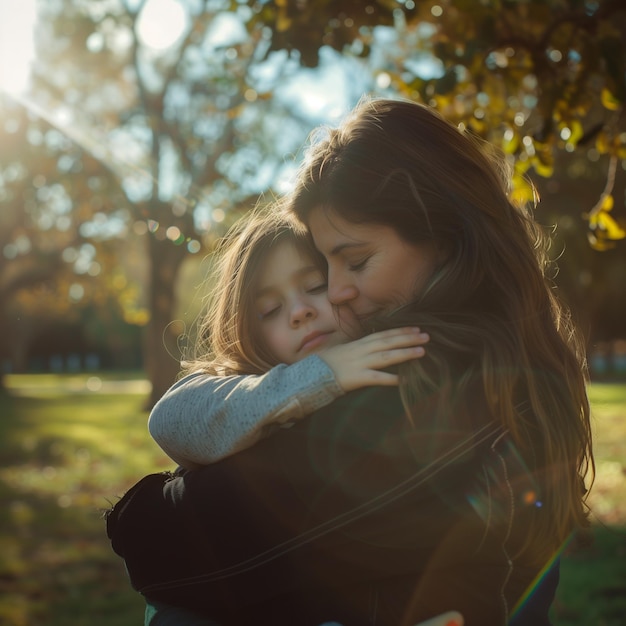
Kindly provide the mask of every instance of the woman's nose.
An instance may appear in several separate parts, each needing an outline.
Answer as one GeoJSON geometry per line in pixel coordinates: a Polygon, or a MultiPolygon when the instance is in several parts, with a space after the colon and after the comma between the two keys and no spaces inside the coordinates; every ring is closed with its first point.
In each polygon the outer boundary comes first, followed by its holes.
{"type": "Polygon", "coordinates": [[[358,294],[358,290],[354,284],[350,281],[343,279],[342,276],[335,274],[334,276],[329,273],[328,284],[328,298],[332,305],[343,305],[357,298],[358,294]]]}
{"type": "Polygon", "coordinates": [[[304,301],[299,300],[294,303],[291,309],[290,321],[293,326],[297,326],[306,321],[313,319],[317,317],[317,311],[315,307],[304,301]]]}

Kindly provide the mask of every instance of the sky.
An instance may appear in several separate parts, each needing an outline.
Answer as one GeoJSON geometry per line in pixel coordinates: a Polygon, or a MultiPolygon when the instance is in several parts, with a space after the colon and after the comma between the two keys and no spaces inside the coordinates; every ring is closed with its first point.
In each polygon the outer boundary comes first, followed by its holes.
{"type": "MultiPolygon", "coordinates": [[[[0,0],[0,89],[15,95],[23,93],[28,83],[29,67],[34,57],[34,29],[36,18],[36,0],[0,0]]],[[[164,49],[176,42],[187,26],[187,15],[178,0],[149,0],[138,23],[138,33],[142,42],[156,50],[164,49]]]]}
{"type": "MultiPolygon", "coordinates": [[[[109,137],[102,142],[97,125],[85,126],[73,118],[65,103],[59,103],[59,107],[42,109],[28,92],[29,73],[34,57],[34,35],[37,0],[0,0],[0,92],[8,93],[34,113],[43,117],[71,139],[90,151],[101,151],[108,146],[110,154],[104,158],[117,163],[109,137]]],[[[318,68],[302,68],[283,78],[273,92],[286,105],[310,120],[310,129],[322,123],[333,123],[342,117],[354,104],[367,78],[362,69],[330,49],[321,49],[318,68]]],[[[184,0],[147,0],[136,26],[140,42],[157,54],[178,42],[190,26],[187,13],[183,8],[184,0]]],[[[214,29],[211,38],[213,44],[226,46],[248,34],[235,17],[226,14],[214,29]]],[[[280,193],[291,184],[291,170],[286,165],[283,173],[272,184],[280,193]]],[[[272,62],[257,66],[257,71],[273,75],[272,62]]],[[[87,47],[100,45],[97,36],[87,40],[87,47]]],[[[126,163],[128,148],[127,144],[123,150],[125,157],[120,161],[126,163]]],[[[264,174],[261,167],[259,175],[264,174]]]]}
{"type": "MultiPolygon", "coordinates": [[[[287,106],[297,111],[311,122],[311,128],[322,123],[332,123],[342,117],[355,103],[359,96],[366,88],[367,77],[354,61],[350,61],[330,49],[321,49],[318,68],[303,68],[284,77],[277,87],[273,87],[275,95],[287,106]]],[[[53,110],[43,110],[28,92],[30,67],[34,58],[34,36],[37,0],[0,0],[0,92],[8,93],[34,113],[45,118],[75,141],[87,148],[94,141],[86,142],[76,134],[73,123],[63,115],[66,104],[53,110]]],[[[178,42],[190,26],[188,13],[183,7],[185,0],[147,0],[137,22],[137,35],[141,43],[157,55],[178,42]]],[[[245,29],[233,14],[225,14],[211,31],[212,44],[226,46],[247,36],[245,29]]],[[[271,63],[265,63],[256,68],[258,73],[275,74],[271,63]]],[[[96,36],[87,39],[87,47],[99,45],[96,36]]]]}
{"type": "Polygon", "coordinates": [[[15,94],[20,93],[26,88],[30,63],[33,57],[33,28],[35,20],[35,6],[36,0],[0,0],[0,90],[15,94]]]}
{"type": "MultiPolygon", "coordinates": [[[[27,90],[29,71],[34,55],[34,29],[36,18],[36,0],[0,0],[0,90],[19,97],[27,90]]],[[[346,80],[345,69],[334,59],[326,59],[316,71],[302,71],[297,80],[285,85],[283,90],[286,98],[299,100],[298,105],[315,120],[337,117],[353,104],[347,101],[347,95],[342,87],[346,80]]],[[[138,35],[143,44],[158,52],[176,43],[188,26],[188,17],[179,0],[148,0],[137,25],[138,35]]],[[[220,25],[220,37],[228,37],[229,26],[226,22],[220,25]]],[[[356,78],[352,71],[352,80],[356,78]]]]}

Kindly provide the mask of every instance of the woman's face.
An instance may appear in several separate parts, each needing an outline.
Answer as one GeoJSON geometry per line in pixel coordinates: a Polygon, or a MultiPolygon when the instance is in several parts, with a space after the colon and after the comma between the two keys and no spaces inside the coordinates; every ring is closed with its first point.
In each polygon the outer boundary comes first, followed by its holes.
{"type": "Polygon", "coordinates": [[[310,214],[309,227],[316,246],[328,261],[328,297],[333,304],[350,313],[362,321],[374,315],[389,312],[414,299],[421,291],[432,274],[438,260],[437,247],[432,243],[411,244],[402,239],[392,227],[376,224],[355,224],[344,219],[334,212],[317,208],[310,214]]]}

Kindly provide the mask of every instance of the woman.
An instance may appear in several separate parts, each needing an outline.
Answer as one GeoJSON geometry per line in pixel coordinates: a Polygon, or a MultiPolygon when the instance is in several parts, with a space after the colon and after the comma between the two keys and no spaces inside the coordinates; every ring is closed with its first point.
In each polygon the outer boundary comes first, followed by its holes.
{"type": "MultiPolygon", "coordinates": [[[[528,212],[511,204],[503,173],[475,142],[427,108],[406,101],[365,101],[340,128],[312,147],[288,206],[309,230],[328,263],[328,291],[331,302],[360,319],[365,331],[396,325],[420,325],[431,337],[426,358],[399,366],[401,390],[374,388],[352,392],[290,428],[224,461],[166,482],[162,476],[147,477],[113,515],[109,530],[115,550],[125,558],[133,585],[150,599],[197,610],[221,624],[319,624],[330,620],[344,624],[407,625],[451,609],[459,610],[468,624],[547,624],[553,585],[534,601],[532,613],[516,617],[516,604],[573,530],[586,526],[582,480],[592,457],[583,357],[571,324],[546,277],[546,244],[528,212]]],[[[178,395],[179,410],[184,412],[185,398],[178,395]]]]}

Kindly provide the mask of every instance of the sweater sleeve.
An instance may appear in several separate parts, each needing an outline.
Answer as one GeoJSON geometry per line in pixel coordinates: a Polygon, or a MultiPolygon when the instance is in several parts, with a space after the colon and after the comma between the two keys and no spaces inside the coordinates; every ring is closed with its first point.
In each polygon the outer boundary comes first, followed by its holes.
{"type": "Polygon", "coordinates": [[[327,405],[344,393],[329,366],[318,355],[312,355],[292,365],[277,365],[264,375],[241,375],[221,377],[202,374],[192,374],[180,380],[167,391],[154,407],[149,418],[148,425],[151,436],[171,459],[188,469],[212,463],[251,446],[268,434],[272,427],[285,426],[327,405]]]}

